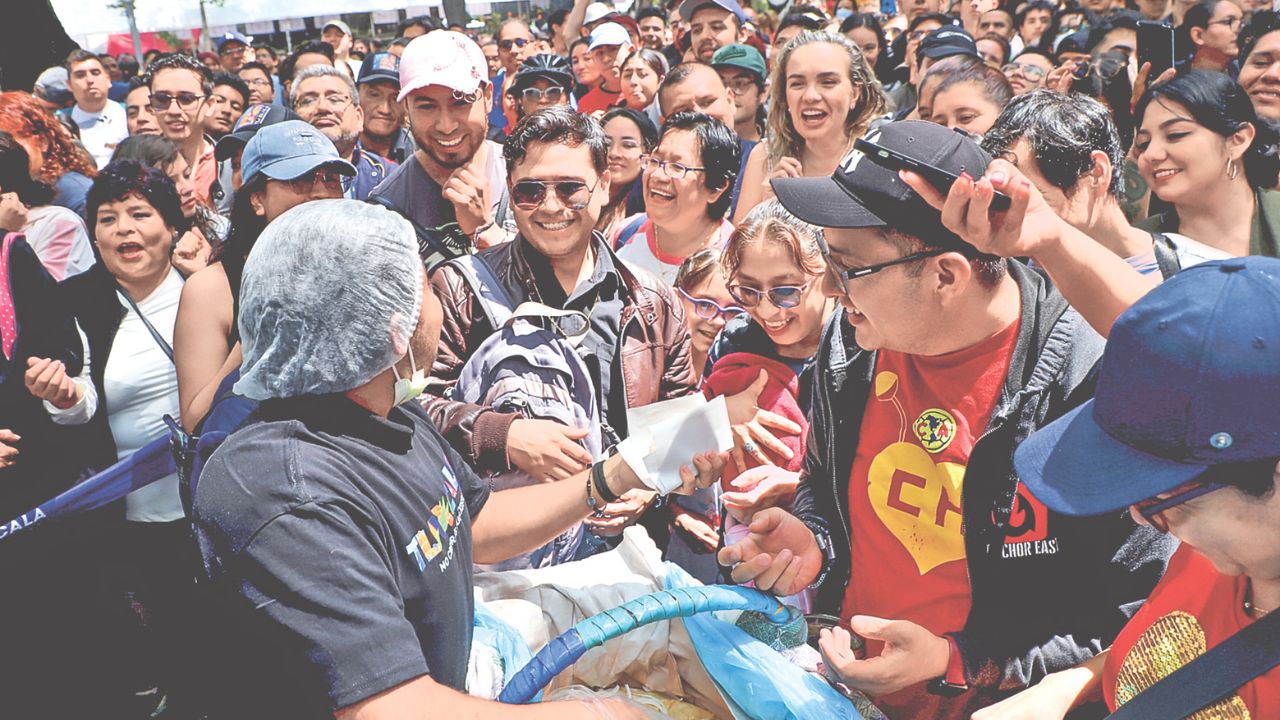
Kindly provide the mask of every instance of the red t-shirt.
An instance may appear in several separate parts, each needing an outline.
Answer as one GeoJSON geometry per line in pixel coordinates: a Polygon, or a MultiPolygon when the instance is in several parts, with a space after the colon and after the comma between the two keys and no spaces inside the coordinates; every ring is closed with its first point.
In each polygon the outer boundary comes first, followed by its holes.
{"type": "MultiPolygon", "coordinates": [[[[1210,561],[1189,546],[1183,545],[1173,555],[1164,576],[1145,603],[1118,635],[1111,648],[1104,667],[1103,684],[1107,705],[1112,710],[1138,693],[1253,622],[1243,609],[1246,580],[1244,576],[1227,576],[1219,573],[1210,561]]],[[[1272,717],[1280,706],[1280,667],[1276,667],[1247,683],[1234,694],[1201,711],[1195,717],[1240,719],[1272,717]]]]}
{"type": "MultiPolygon", "coordinates": [[[[872,390],[863,418],[849,486],[850,503],[852,578],[846,589],[841,616],[864,615],[912,621],[938,635],[963,629],[972,602],[962,529],[961,488],[972,446],[985,430],[1006,376],[1020,323],[1016,321],[1002,331],[966,349],[941,356],[929,357],[886,351],[878,353],[872,390]]],[[[926,693],[923,683],[874,701],[891,717],[969,717],[962,710],[971,697],[948,699],[926,693]]],[[[868,657],[881,653],[881,643],[868,641],[868,657]]]]}
{"type": "Polygon", "coordinates": [[[622,91],[612,92],[605,91],[600,85],[591,90],[579,100],[577,109],[580,113],[589,114],[599,110],[608,110],[620,103],[622,91]]]}

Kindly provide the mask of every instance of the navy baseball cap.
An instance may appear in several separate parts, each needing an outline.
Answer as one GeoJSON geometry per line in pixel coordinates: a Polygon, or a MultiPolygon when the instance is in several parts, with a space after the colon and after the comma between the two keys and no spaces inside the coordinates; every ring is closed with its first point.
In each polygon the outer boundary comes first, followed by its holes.
{"type": "Polygon", "coordinates": [[[229,133],[218,140],[215,146],[215,157],[220,162],[229,159],[247,143],[262,127],[288,120],[300,120],[299,116],[291,110],[275,104],[253,104],[245,110],[229,133]]]}
{"type": "Polygon", "coordinates": [[[1118,510],[1183,485],[1214,465],[1269,459],[1280,454],[1280,259],[1255,256],[1203,263],[1182,271],[1146,295],[1118,318],[1109,335],[1094,398],[1030,436],[1016,450],[1014,458],[1019,477],[1045,506],[1068,515],[1094,515],[1118,510]]]}
{"type": "Polygon", "coordinates": [[[398,89],[400,85],[399,68],[400,58],[393,54],[381,51],[369,54],[364,60],[358,75],[357,84],[362,84],[379,81],[385,81],[393,83],[398,89]]]}
{"type": "Polygon", "coordinates": [[[965,55],[980,59],[981,57],[976,47],[976,41],[965,29],[955,26],[945,26],[933,30],[921,40],[917,50],[917,57],[937,60],[956,55],[965,55]]]}
{"type": "Polygon", "coordinates": [[[247,47],[251,46],[251,40],[247,36],[235,31],[230,31],[219,36],[216,43],[216,48],[220,54],[225,45],[230,42],[239,42],[247,47]]]}
{"type": "Polygon", "coordinates": [[[253,181],[259,173],[272,180],[288,180],[300,177],[322,166],[330,166],[349,176],[357,175],[355,167],[340,157],[332,141],[312,126],[300,120],[286,120],[262,128],[247,142],[241,159],[242,175],[245,185],[253,181]]]}
{"type": "Polygon", "coordinates": [[[694,13],[705,6],[712,5],[719,7],[734,14],[740,22],[746,22],[747,18],[740,4],[734,0],[684,0],[678,11],[681,18],[686,21],[690,21],[694,13]]]}
{"type": "MultiPolygon", "coordinates": [[[[832,176],[773,179],[771,185],[777,198],[787,210],[805,222],[822,227],[845,228],[890,227],[944,246],[966,247],[965,243],[943,226],[939,213],[900,179],[896,171],[877,165],[855,149],[848,154],[832,176]]],[[[983,176],[991,158],[968,134],[926,121],[901,121],[884,124],[868,133],[864,139],[958,175],[965,172],[975,178],[983,176]]]]}

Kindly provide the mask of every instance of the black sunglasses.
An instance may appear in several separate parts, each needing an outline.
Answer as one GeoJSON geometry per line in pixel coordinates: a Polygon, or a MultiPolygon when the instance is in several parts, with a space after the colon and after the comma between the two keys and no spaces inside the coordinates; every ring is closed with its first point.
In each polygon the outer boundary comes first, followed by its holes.
{"type": "Polygon", "coordinates": [[[505,50],[511,50],[513,46],[517,48],[522,48],[532,41],[522,38],[517,38],[515,39],[507,39],[499,42],[500,47],[505,50]]]}
{"type": "Polygon", "coordinates": [[[157,93],[152,93],[150,97],[150,105],[154,111],[161,112],[167,110],[175,100],[178,104],[179,108],[183,110],[191,110],[196,106],[197,102],[207,97],[206,95],[199,95],[188,92],[184,92],[173,94],[161,92],[157,93]]]}
{"type": "Polygon", "coordinates": [[[546,198],[548,187],[552,187],[560,203],[570,209],[579,210],[585,207],[589,201],[591,195],[599,184],[588,186],[585,182],[576,180],[556,181],[522,180],[511,185],[511,200],[518,207],[524,210],[535,210],[542,205],[546,198]]]}

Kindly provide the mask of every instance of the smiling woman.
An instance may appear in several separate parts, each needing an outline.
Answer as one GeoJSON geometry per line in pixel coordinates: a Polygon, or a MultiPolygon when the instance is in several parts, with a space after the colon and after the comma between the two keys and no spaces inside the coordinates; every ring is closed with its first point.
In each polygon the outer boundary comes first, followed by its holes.
{"type": "Polygon", "coordinates": [[[773,178],[830,175],[858,137],[863,136],[875,118],[884,115],[887,106],[884,92],[863,55],[846,36],[825,32],[804,31],[785,46],[775,60],[770,78],[771,96],[769,101],[767,139],[752,151],[740,192],[735,219],[741,221],[752,208],[773,195],[769,184],[773,178]]]}

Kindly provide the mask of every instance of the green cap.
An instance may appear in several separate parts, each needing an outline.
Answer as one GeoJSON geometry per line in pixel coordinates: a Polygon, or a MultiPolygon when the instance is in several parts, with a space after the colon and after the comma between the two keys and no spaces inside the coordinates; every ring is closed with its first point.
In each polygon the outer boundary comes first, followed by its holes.
{"type": "Polygon", "coordinates": [[[714,53],[710,64],[714,67],[731,67],[743,69],[754,73],[763,81],[766,76],[766,68],[764,59],[758,50],[745,44],[731,44],[721,48],[714,53]]]}

